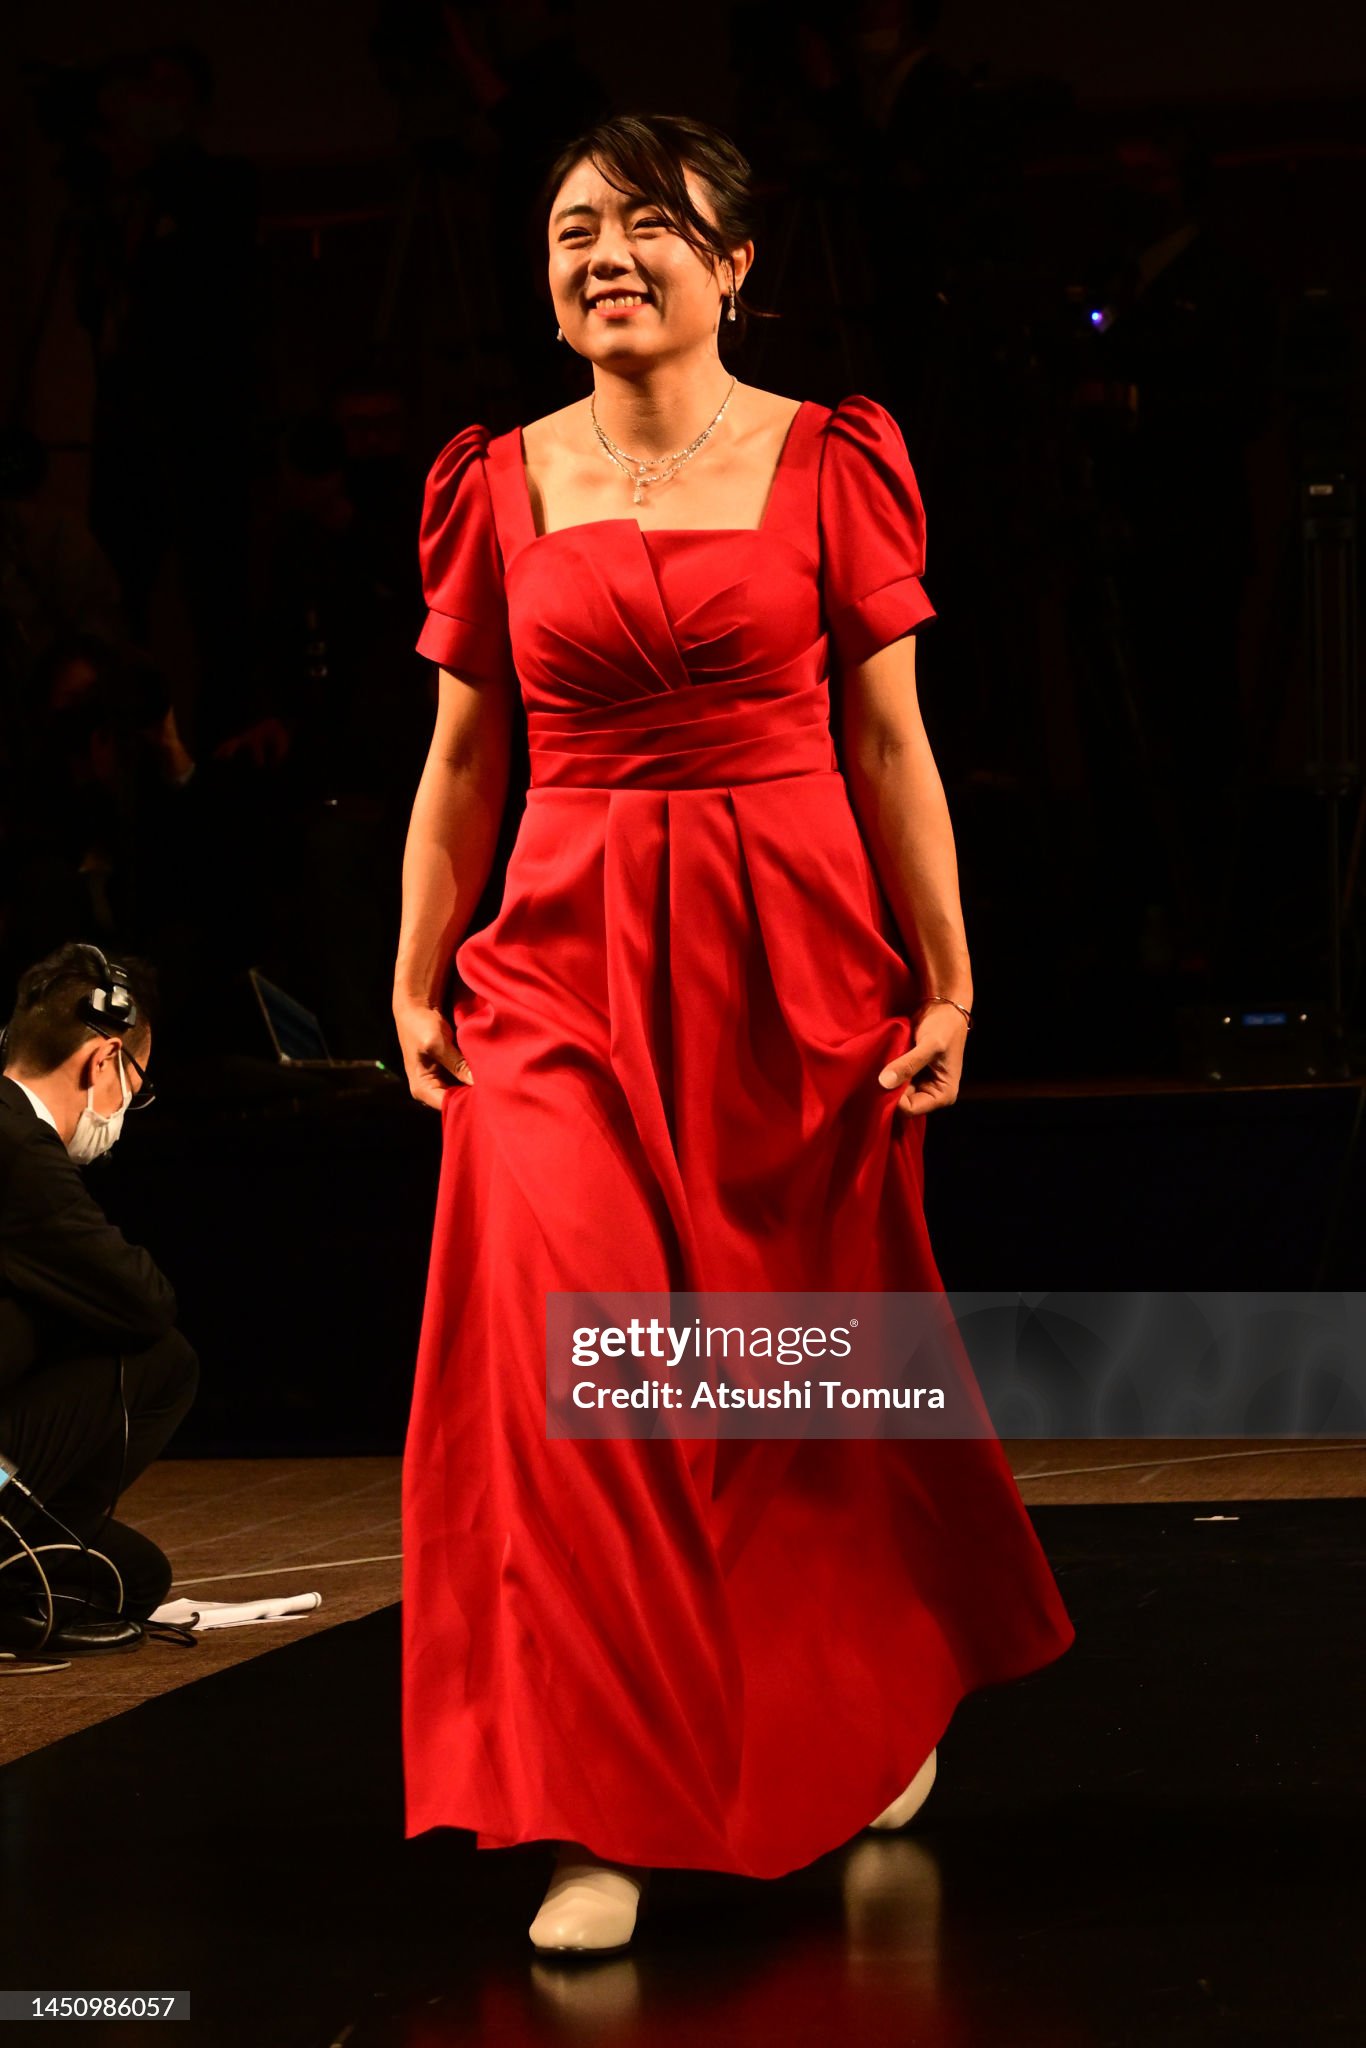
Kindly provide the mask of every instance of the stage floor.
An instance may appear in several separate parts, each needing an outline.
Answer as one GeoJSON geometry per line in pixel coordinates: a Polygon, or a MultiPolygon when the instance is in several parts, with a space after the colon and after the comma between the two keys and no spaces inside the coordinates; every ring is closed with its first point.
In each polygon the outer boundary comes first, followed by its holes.
{"type": "MultiPolygon", "coordinates": [[[[1105,1484],[1175,1490],[1179,1498],[1030,1507],[1079,1633],[1057,1666],[965,1700],[940,1746],[939,1777],[924,1809],[900,1837],[861,1836],[778,1883],[663,1871],[628,1957],[560,1966],[536,1959],[526,1936],[550,1867],[544,1845],[477,1853],[468,1834],[446,1830],[403,1841],[397,1606],[342,1620],[345,1601],[373,1596],[341,1571],[326,1620],[181,1652],[151,1644],[125,1661],[183,1682],[11,1763],[0,1776],[6,1899],[4,1984],[17,1990],[189,1992],[192,2040],[240,2048],[436,2048],[452,2042],[547,2042],[589,2033],[617,2043],[952,2048],[1136,2048],[1172,2043],[1358,2043],[1366,1997],[1360,1833],[1366,1789],[1361,1737],[1366,1644],[1359,1618],[1366,1526],[1357,1498],[1287,1498],[1288,1459],[1166,1460],[1160,1474],[1084,1444],[1074,1463],[1129,1465],[1105,1484]],[[1249,1475],[1277,1475],[1270,1498],[1252,1499],[1249,1475]]],[[[230,1541],[204,1529],[190,1562],[203,1569],[294,1550],[283,1583],[304,1586],[329,1558],[363,1554],[393,1496],[358,1473],[332,1549],[292,1525],[292,1487],[270,1488],[270,1466],[220,1495],[214,1518],[230,1541]]],[[[148,2022],[85,2023],[81,2039],[125,2048],[150,2036],[148,2022]]],[[[72,1673],[13,1681],[6,1705],[42,1686],[55,1700],[72,1673]]],[[[1034,1443],[1021,1463],[1039,1473],[1064,1461],[1034,1443]]],[[[1303,1458],[1315,1484],[1333,1460],[1303,1458]]]]}
{"type": "MultiPolygon", "coordinates": [[[[124,1494],[120,1514],[159,1542],[177,1573],[170,1595],[234,1601],[268,1593],[321,1592],[323,1605],[307,1617],[204,1634],[193,1649],[151,1640],[135,1653],[71,1660],[64,1670],[27,1676],[5,1687],[0,1765],[179,1687],[389,1605],[400,1598],[400,1459],[391,1457],[250,1459],[164,1459],[124,1494]]],[[[1027,1507],[1172,1502],[1234,1513],[1231,1502],[1361,1498],[1366,1492],[1366,1442],[1273,1441],[1013,1441],[1005,1446],[1027,1507]]]]}

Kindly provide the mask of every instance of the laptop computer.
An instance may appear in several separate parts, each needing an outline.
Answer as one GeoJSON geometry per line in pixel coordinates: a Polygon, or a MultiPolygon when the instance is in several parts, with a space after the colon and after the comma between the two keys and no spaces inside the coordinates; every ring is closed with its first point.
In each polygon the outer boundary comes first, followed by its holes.
{"type": "Polygon", "coordinates": [[[253,967],[248,974],[278,1058],[282,1065],[310,1069],[362,1069],[393,1073],[387,1062],[377,1059],[338,1059],[330,1055],[322,1028],[316,1015],[253,967]]]}

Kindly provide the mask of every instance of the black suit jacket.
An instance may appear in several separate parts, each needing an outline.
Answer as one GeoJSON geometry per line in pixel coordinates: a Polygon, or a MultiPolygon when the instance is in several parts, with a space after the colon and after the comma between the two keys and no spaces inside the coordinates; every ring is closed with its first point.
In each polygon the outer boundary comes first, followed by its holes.
{"type": "Polygon", "coordinates": [[[174,1326],[178,1309],[172,1287],[146,1250],[128,1242],[88,1193],[82,1174],[60,1138],[14,1081],[0,1074],[0,1400],[17,1380],[42,1362],[49,1345],[68,1356],[75,1350],[116,1352],[144,1348],[174,1326]]]}

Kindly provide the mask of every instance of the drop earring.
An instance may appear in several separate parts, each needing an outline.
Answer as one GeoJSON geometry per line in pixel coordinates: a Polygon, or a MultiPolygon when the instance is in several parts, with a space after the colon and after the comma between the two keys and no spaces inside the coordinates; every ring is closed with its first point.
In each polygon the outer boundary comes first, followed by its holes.
{"type": "Polygon", "coordinates": [[[556,338],[557,342],[564,340],[564,335],[561,327],[557,326],[556,333],[556,338]]]}
{"type": "Polygon", "coordinates": [[[733,322],[737,319],[736,308],[736,296],[734,287],[732,285],[729,295],[729,307],[727,316],[728,320],[733,322]]]}

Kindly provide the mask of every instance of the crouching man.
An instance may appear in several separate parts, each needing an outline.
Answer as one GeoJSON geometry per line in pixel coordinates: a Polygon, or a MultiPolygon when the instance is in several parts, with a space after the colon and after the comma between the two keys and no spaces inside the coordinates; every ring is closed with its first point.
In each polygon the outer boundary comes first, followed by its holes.
{"type": "MultiPolygon", "coordinates": [[[[173,1572],[161,1548],[113,1514],[122,1493],[159,1455],[193,1402],[198,1380],[197,1354],[177,1329],[174,1290],[146,1250],[128,1242],[88,1191],[82,1171],[118,1142],[127,1114],[147,1107],[154,1094],[148,1076],[156,977],[143,962],[111,963],[97,946],[72,942],[24,972],[0,1048],[0,1454],[21,1484],[0,1485],[0,1511],[31,1547],[72,1541],[60,1525],[107,1558],[119,1574],[77,1548],[37,1552],[54,1592],[57,1627],[43,1649],[60,1654],[138,1647],[140,1622],[166,1599],[173,1572]]],[[[33,1565],[8,1528],[0,1529],[0,1600],[0,1647],[20,1649],[33,1641],[33,1617],[45,1613],[33,1565]]]]}

